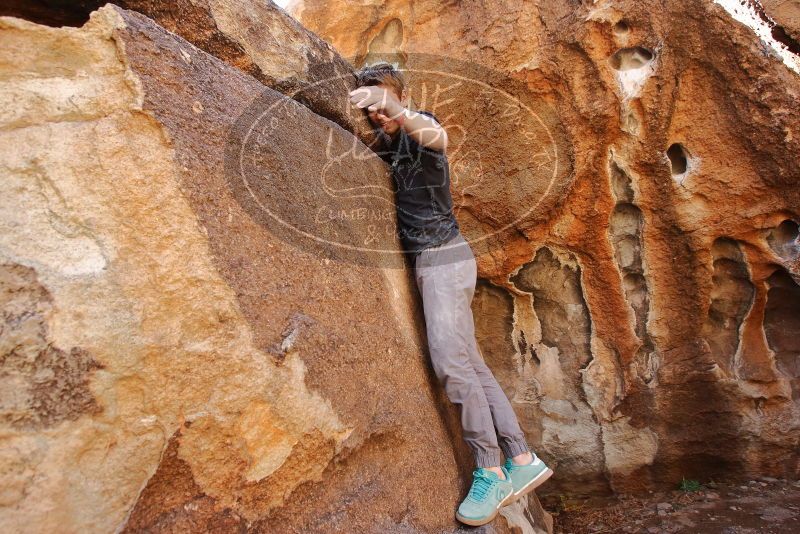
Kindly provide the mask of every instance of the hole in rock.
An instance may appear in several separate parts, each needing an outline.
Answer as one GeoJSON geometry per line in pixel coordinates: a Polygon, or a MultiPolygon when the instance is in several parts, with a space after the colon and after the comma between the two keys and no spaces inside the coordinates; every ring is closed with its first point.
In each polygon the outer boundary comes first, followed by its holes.
{"type": "Polygon", "coordinates": [[[712,284],[708,314],[703,326],[703,334],[719,367],[728,373],[733,373],[734,361],[740,340],[739,330],[752,305],[755,290],[750,278],[745,257],[738,241],[728,238],[722,237],[715,240],[711,249],[713,264],[712,284]]]}
{"type": "Polygon", "coordinates": [[[632,135],[639,135],[640,127],[640,121],[634,109],[628,109],[623,111],[622,116],[621,124],[621,128],[623,131],[632,135]]]}
{"type": "Polygon", "coordinates": [[[636,373],[645,384],[651,387],[657,385],[658,371],[660,364],[660,357],[658,353],[654,348],[648,337],[643,343],[642,347],[638,349],[633,363],[636,373]]]}
{"type": "Polygon", "coordinates": [[[368,46],[368,51],[365,61],[366,64],[381,60],[389,61],[390,63],[399,62],[401,69],[404,65],[405,59],[405,55],[402,50],[402,46],[404,34],[403,22],[397,18],[393,18],[386,23],[379,33],[370,42],[368,46]]]}
{"type": "MultiPolygon", "coordinates": [[[[540,376],[543,381],[519,380],[519,374],[515,376],[517,383],[530,384],[529,391],[517,392],[518,397],[534,400],[541,397],[545,388],[558,387],[559,399],[553,403],[553,411],[542,411],[555,435],[565,436],[573,428],[598,428],[588,401],[582,371],[592,359],[591,344],[592,324],[581,281],[581,270],[575,255],[567,251],[556,251],[544,246],[537,251],[533,260],[522,266],[517,274],[509,278],[516,288],[533,293],[533,308],[541,327],[541,343],[551,350],[540,349],[538,356],[545,366],[553,364],[560,368],[559,374],[551,374],[553,369],[540,376]]],[[[556,438],[550,442],[569,459],[559,465],[562,474],[569,478],[571,484],[578,480],[583,492],[608,492],[607,479],[598,478],[583,467],[590,458],[584,451],[593,451],[597,440],[595,432],[585,432],[563,441],[556,438]]],[[[545,495],[564,492],[565,488],[556,484],[545,495]]]]}
{"type": "Polygon", "coordinates": [[[635,328],[636,335],[643,340],[649,341],[648,335],[646,329],[646,325],[649,306],[648,290],[646,280],[642,273],[626,273],[623,278],[623,287],[625,291],[625,296],[634,312],[636,321],[635,328]]]}
{"type": "Polygon", "coordinates": [[[641,211],[636,205],[628,203],[618,203],[611,215],[609,230],[613,237],[626,236],[636,236],[638,241],[643,219],[641,211]]]}
{"type": "Polygon", "coordinates": [[[566,375],[574,378],[576,391],[581,389],[579,370],[589,362],[591,355],[590,348],[591,320],[584,298],[581,282],[580,268],[574,264],[574,257],[570,255],[565,262],[546,246],[538,250],[533,260],[522,267],[517,275],[511,278],[511,282],[519,289],[530,292],[534,295],[534,309],[540,321],[542,330],[542,344],[559,349],[559,360],[566,375]]]}
{"type": "Polygon", "coordinates": [[[622,36],[627,34],[631,30],[627,22],[622,19],[613,26],[612,30],[615,35],[622,36]]]}
{"type": "Polygon", "coordinates": [[[618,50],[615,54],[610,57],[610,62],[613,69],[623,71],[637,69],[645,66],[653,60],[654,54],[649,50],[642,47],[632,47],[618,50]]]}
{"type": "Polygon", "coordinates": [[[99,0],[10,0],[2,2],[0,6],[0,16],[10,16],[24,19],[39,24],[55,27],[69,26],[80,27],[89,20],[89,14],[107,2],[99,0]]]}
{"type": "Polygon", "coordinates": [[[667,155],[670,161],[671,167],[671,172],[673,176],[678,176],[686,173],[688,166],[688,154],[684,147],[680,144],[677,143],[670,146],[667,151],[667,155]]]}
{"type": "Polygon", "coordinates": [[[632,188],[631,179],[623,169],[614,161],[612,161],[610,167],[610,172],[612,187],[612,191],[616,200],[620,202],[632,203],[634,199],[634,192],[632,188]]]}
{"type": "Polygon", "coordinates": [[[775,253],[785,261],[793,261],[800,257],[800,233],[798,223],[792,220],[785,220],[777,227],[771,230],[767,237],[767,241],[775,253]]]}
{"type": "Polygon", "coordinates": [[[637,206],[629,203],[618,203],[611,215],[609,227],[610,238],[614,251],[614,257],[623,277],[623,283],[626,299],[633,310],[635,315],[635,330],[638,337],[644,342],[650,343],[646,331],[646,325],[649,308],[647,285],[643,270],[641,232],[643,224],[643,219],[641,211],[637,206]]]}
{"type": "Polygon", "coordinates": [[[777,368],[791,380],[793,395],[794,400],[800,398],[800,287],[786,270],[780,269],[769,277],[767,281],[769,287],[764,318],[764,330],[770,348],[774,351],[777,368]]]}

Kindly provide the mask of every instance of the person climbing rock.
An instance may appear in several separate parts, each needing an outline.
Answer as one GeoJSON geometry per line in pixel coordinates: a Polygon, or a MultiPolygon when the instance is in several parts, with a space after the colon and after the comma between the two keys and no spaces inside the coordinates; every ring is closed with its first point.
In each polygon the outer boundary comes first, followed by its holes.
{"type": "Polygon", "coordinates": [[[356,74],[358,87],[349,93],[350,103],[365,110],[387,148],[380,156],[391,165],[396,188],[396,207],[401,241],[412,262],[416,283],[422,298],[432,366],[450,401],[459,407],[464,440],[473,452],[476,465],[470,490],[457,509],[456,518],[467,525],[481,525],[492,521],[503,505],[510,503],[545,482],[554,473],[529,448],[509,400],[483,359],[476,341],[471,304],[476,285],[477,267],[473,252],[461,233],[453,211],[447,153],[448,136],[434,114],[423,110],[416,112],[407,108],[408,97],[402,72],[387,62],[379,62],[360,69],[356,74]]]}

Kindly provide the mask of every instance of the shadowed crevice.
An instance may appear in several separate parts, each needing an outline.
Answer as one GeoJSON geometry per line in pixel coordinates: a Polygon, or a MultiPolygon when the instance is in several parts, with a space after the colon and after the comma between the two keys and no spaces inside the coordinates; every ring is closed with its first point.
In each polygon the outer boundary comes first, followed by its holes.
{"type": "Polygon", "coordinates": [[[55,27],[69,26],[80,27],[88,21],[90,13],[107,2],[100,0],[7,0],[0,5],[0,16],[10,16],[24,19],[39,24],[55,27]]]}
{"type": "Polygon", "coordinates": [[[772,274],[767,281],[768,286],[767,301],[764,320],[764,328],[769,347],[773,351],[777,369],[790,380],[792,388],[792,397],[796,402],[800,397],[800,287],[786,270],[780,269],[772,274]]]}
{"type": "Polygon", "coordinates": [[[740,341],[740,328],[752,305],[755,292],[741,248],[737,241],[727,238],[719,238],[714,241],[711,249],[713,264],[711,299],[707,316],[703,326],[703,336],[709,344],[712,355],[719,366],[730,377],[737,375],[734,363],[740,341]]]}

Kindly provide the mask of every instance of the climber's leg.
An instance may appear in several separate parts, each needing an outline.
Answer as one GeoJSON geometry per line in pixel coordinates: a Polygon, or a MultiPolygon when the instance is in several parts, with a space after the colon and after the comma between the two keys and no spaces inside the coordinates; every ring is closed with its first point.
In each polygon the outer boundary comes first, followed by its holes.
{"type": "MultiPolygon", "coordinates": [[[[480,381],[487,399],[499,439],[498,443],[507,458],[504,467],[508,472],[514,491],[514,496],[519,497],[541,485],[553,474],[552,470],[530,451],[511,404],[489,368],[485,363],[474,335],[474,322],[469,304],[463,313],[464,317],[461,324],[468,347],[470,362],[480,381]]],[[[467,262],[466,279],[471,283],[465,284],[466,302],[470,303],[473,298],[477,274],[477,267],[474,262],[467,262]]]]}
{"type": "Polygon", "coordinates": [[[529,451],[528,445],[510,401],[484,360],[474,334],[474,325],[471,307],[466,312],[470,316],[465,322],[465,336],[468,340],[469,353],[470,361],[480,381],[489,404],[498,437],[498,444],[507,458],[514,458],[529,451]]]}
{"type": "Polygon", "coordinates": [[[473,316],[466,313],[469,309],[470,285],[474,288],[474,257],[459,233],[455,238],[441,245],[425,249],[415,261],[415,278],[422,297],[426,323],[429,349],[433,368],[449,399],[460,408],[464,439],[474,453],[477,467],[500,467],[504,459],[498,443],[489,403],[479,378],[469,359],[470,345],[466,333],[472,331],[465,322],[473,316]]]}
{"type": "Polygon", "coordinates": [[[473,255],[470,250],[470,261],[465,262],[463,286],[465,306],[460,309],[459,328],[467,344],[469,359],[480,381],[489,405],[498,438],[498,443],[506,457],[512,458],[530,451],[515,413],[507,397],[489,368],[485,363],[476,340],[474,326],[474,319],[471,307],[477,279],[477,266],[473,255]]]}

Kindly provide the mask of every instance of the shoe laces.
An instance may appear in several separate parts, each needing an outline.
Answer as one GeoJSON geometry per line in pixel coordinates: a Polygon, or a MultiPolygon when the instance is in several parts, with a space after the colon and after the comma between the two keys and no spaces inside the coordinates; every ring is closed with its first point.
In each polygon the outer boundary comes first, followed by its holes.
{"type": "Polygon", "coordinates": [[[480,470],[475,470],[473,473],[473,483],[468,495],[470,497],[474,500],[482,503],[488,495],[490,490],[499,478],[498,479],[494,479],[484,472],[480,470]]]}

